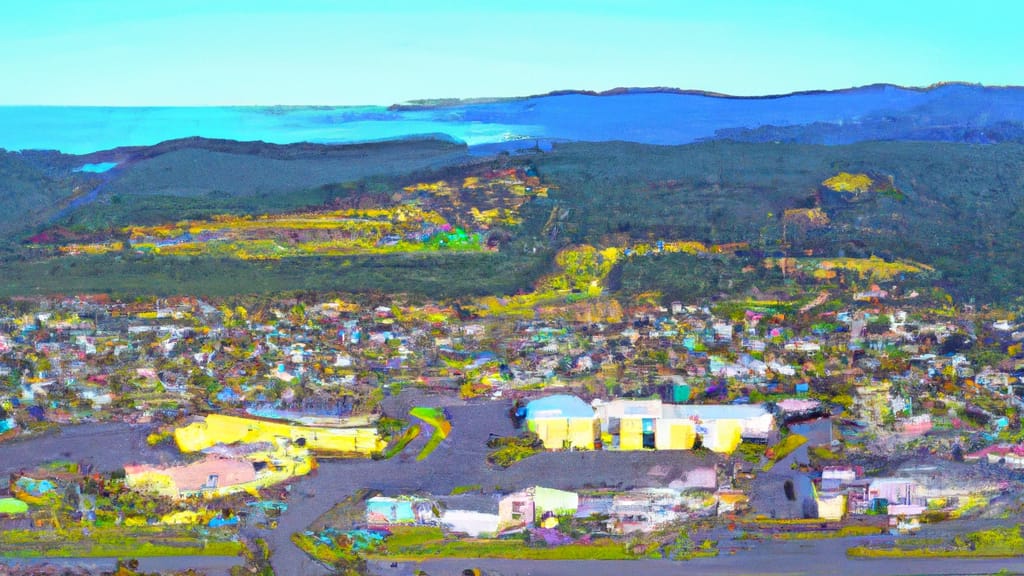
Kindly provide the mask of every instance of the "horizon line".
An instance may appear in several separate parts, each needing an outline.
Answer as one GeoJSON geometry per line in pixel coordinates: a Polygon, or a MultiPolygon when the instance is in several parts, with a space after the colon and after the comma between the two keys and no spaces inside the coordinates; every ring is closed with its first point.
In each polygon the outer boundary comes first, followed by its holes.
{"type": "Polygon", "coordinates": [[[111,105],[97,104],[0,104],[0,108],[118,108],[133,109],[156,108],[279,108],[286,109],[379,107],[396,110],[451,107],[456,106],[574,95],[601,97],[646,94],[666,94],[696,96],[718,99],[748,100],[780,99],[789,97],[847,93],[876,88],[890,88],[918,92],[927,92],[951,86],[962,86],[986,89],[1022,89],[1024,85],[1011,84],[997,85],[955,80],[936,82],[926,86],[909,86],[886,82],[881,82],[835,89],[812,89],[764,95],[737,95],[706,90],[661,86],[635,87],[617,87],[601,91],[581,89],[564,89],[523,96],[450,97],[414,99],[392,104],[182,104],[115,104],[111,105]]]}

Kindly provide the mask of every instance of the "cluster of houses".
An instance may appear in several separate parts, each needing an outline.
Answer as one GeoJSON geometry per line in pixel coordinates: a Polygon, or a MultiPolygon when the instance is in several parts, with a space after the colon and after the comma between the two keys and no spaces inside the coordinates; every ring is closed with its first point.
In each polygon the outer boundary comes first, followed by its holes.
{"type": "Polygon", "coordinates": [[[469,508],[457,497],[442,499],[419,496],[375,497],[366,500],[365,525],[372,530],[387,530],[404,525],[439,525],[451,533],[479,537],[497,537],[537,528],[556,529],[565,521],[598,522],[597,531],[614,535],[649,532],[673,523],[733,511],[740,500],[729,490],[718,491],[716,472],[712,467],[692,470],[680,486],[663,488],[641,488],[628,491],[581,493],[540,486],[534,486],[500,497],[475,499],[469,508]]]}
{"type": "MultiPolygon", "coordinates": [[[[637,445],[632,426],[640,425],[640,445],[661,436],[663,445],[685,443],[688,432],[680,420],[746,420],[682,412],[670,405],[757,404],[764,396],[822,394],[851,382],[858,388],[853,409],[858,420],[912,433],[952,424],[941,405],[978,416],[969,420],[998,427],[1002,413],[964,398],[981,393],[1008,407],[1020,407],[1023,331],[1013,322],[978,323],[946,316],[870,303],[847,310],[800,317],[749,309],[741,315],[720,316],[710,309],[674,304],[670,307],[638,305],[613,322],[553,320],[464,319],[451,307],[357,304],[333,299],[313,304],[284,299],[247,310],[185,298],[127,303],[84,297],[27,303],[0,312],[0,436],[37,421],[73,422],[112,419],[142,420],[208,412],[210,407],[264,417],[328,418],[373,412],[381,395],[412,385],[459,396],[514,394],[521,390],[573,386],[576,381],[596,385],[587,396],[604,398],[661,396],[663,406],[628,405],[644,416],[616,415],[617,405],[593,406],[602,426],[594,441],[609,433],[621,450],[637,445]],[[996,365],[973,366],[963,349],[975,344],[999,348],[1005,360],[996,365]]],[[[735,433],[722,429],[723,448],[735,433]]],[[[551,443],[560,445],[559,433],[551,431],[551,443]]],[[[705,446],[717,430],[707,430],[705,446]]]]}
{"type": "Polygon", "coordinates": [[[129,487],[146,490],[172,498],[186,498],[193,497],[216,498],[239,492],[258,494],[258,490],[307,474],[315,467],[314,456],[355,457],[368,457],[383,450],[386,444],[375,427],[343,427],[309,426],[282,421],[275,421],[218,414],[212,414],[174,430],[174,437],[179,450],[184,453],[202,453],[203,459],[189,464],[167,467],[140,465],[125,465],[126,482],[129,487]]]}
{"type": "MultiPolygon", "coordinates": [[[[192,464],[170,467],[127,465],[126,485],[179,500],[248,493],[309,472],[320,455],[368,456],[385,448],[374,424],[384,398],[407,386],[478,401],[515,399],[527,427],[551,450],[706,450],[729,455],[746,443],[772,445],[807,418],[837,415],[814,443],[883,451],[892,443],[927,441],[927,446],[959,449],[964,458],[1015,468],[1024,468],[1024,447],[1017,441],[1024,365],[1024,327],[1012,320],[995,320],[976,311],[931,311],[896,291],[881,291],[855,303],[795,313],[762,304],[724,308],[639,304],[612,318],[561,319],[539,313],[534,319],[470,318],[451,305],[282,299],[240,306],[182,298],[123,303],[100,297],[15,301],[0,306],[0,442],[49,424],[112,420],[173,422],[175,442],[183,452],[201,454],[192,464]]],[[[581,494],[575,499],[540,487],[510,495],[487,510],[410,507],[415,516],[430,513],[465,532],[499,533],[523,525],[544,526],[559,518],[608,514],[608,532],[622,532],[684,516],[741,507],[745,494],[707,482],[695,494],[682,487],[607,495],[581,494]]],[[[932,494],[936,480],[865,478],[850,466],[823,469],[814,486],[818,516],[829,519],[851,514],[883,513],[911,518],[957,494],[950,486],[932,494]]],[[[383,503],[368,523],[390,518],[383,503]]],[[[406,518],[404,503],[393,512],[406,518]]]]}
{"type": "MultiPolygon", "coordinates": [[[[694,519],[734,513],[748,508],[748,499],[741,491],[719,484],[718,472],[713,467],[697,467],[670,486],[615,491],[607,490],[579,492],[534,486],[509,494],[464,500],[459,497],[396,496],[376,496],[366,501],[364,522],[367,529],[386,531],[398,526],[425,525],[442,527],[451,534],[475,537],[498,537],[537,528],[558,529],[576,522],[588,522],[589,529],[613,535],[655,531],[666,526],[694,519]]],[[[957,475],[942,479],[942,471],[932,468],[900,470],[897,476],[867,477],[859,466],[825,466],[814,480],[815,517],[825,522],[837,522],[852,517],[880,517],[888,520],[894,528],[907,529],[917,527],[923,512],[950,510],[1000,492],[999,482],[957,475]]]]}
{"type": "Polygon", "coordinates": [[[250,499],[251,509],[262,513],[253,515],[243,506],[225,505],[222,499],[217,506],[209,501],[210,497],[224,498],[234,493],[228,486],[263,486],[258,458],[250,461],[240,458],[231,459],[207,455],[195,463],[172,467],[124,466],[124,473],[102,474],[73,463],[60,463],[16,472],[2,481],[12,497],[0,498],[0,530],[51,528],[60,529],[73,525],[122,526],[130,527],[183,525],[216,527],[239,524],[241,517],[266,518],[259,505],[277,505],[282,509],[287,506],[280,502],[250,499]]]}
{"type": "Polygon", "coordinates": [[[80,509],[63,520],[96,522],[98,513],[106,514],[106,523],[133,525],[158,524],[220,525],[239,522],[235,512],[266,524],[267,512],[279,512],[274,503],[267,510],[265,496],[282,487],[285,494],[291,489],[287,482],[308,474],[316,468],[316,457],[367,457],[384,449],[386,443],[374,426],[354,426],[350,420],[326,427],[321,420],[315,425],[220,414],[211,414],[175,428],[172,435],[181,453],[196,456],[183,463],[168,465],[124,464],[122,474],[94,474],[72,461],[45,468],[15,472],[7,482],[0,478],[0,490],[7,489],[23,506],[6,505],[12,512],[0,513],[0,526],[19,527],[19,518],[50,514],[43,519],[59,527],[60,518],[70,502],[80,509]],[[108,496],[112,490],[137,495],[124,497],[131,503],[126,507],[108,496]],[[105,495],[106,509],[97,508],[98,495],[105,495]],[[151,502],[153,506],[138,506],[135,497],[151,502]],[[224,513],[211,513],[215,499],[224,513]],[[225,499],[232,501],[233,505],[224,505],[225,499]]]}

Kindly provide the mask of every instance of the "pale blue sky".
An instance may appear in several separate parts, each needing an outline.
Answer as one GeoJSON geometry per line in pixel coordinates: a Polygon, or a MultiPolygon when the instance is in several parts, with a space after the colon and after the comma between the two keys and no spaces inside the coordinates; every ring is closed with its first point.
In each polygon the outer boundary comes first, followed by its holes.
{"type": "Polygon", "coordinates": [[[812,89],[834,89],[880,82],[920,86],[942,81],[961,81],[1000,85],[1024,85],[1024,1],[812,0],[537,1],[269,0],[9,0],[0,15],[0,104],[150,105],[297,104],[390,104],[419,98],[517,96],[566,89],[603,90],[621,86],[667,86],[745,95],[773,94],[812,89]]]}

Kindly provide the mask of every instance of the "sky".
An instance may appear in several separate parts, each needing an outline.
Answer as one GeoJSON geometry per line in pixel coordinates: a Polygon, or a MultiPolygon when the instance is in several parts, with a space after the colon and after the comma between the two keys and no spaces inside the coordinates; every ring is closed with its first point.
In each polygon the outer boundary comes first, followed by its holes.
{"type": "Polygon", "coordinates": [[[438,0],[10,0],[0,17],[0,105],[196,106],[201,105],[386,105],[418,99],[526,96],[568,89],[601,91],[617,87],[673,87],[742,95],[782,94],[795,91],[844,88],[882,82],[917,87],[950,80],[995,85],[1024,85],[1024,34],[1020,33],[1024,4],[1015,0],[813,0],[545,0],[438,0]]]}

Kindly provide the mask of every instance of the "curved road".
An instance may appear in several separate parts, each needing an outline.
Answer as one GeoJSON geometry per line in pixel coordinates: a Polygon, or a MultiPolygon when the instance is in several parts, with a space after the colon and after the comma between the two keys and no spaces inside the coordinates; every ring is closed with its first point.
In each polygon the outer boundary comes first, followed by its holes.
{"type": "MultiPolygon", "coordinates": [[[[514,435],[505,402],[449,406],[453,424],[452,433],[427,460],[417,462],[413,457],[427,438],[421,438],[396,458],[385,461],[359,460],[323,461],[316,475],[300,479],[291,491],[290,506],[280,519],[276,531],[248,531],[266,539],[273,553],[272,562],[279,576],[329,573],[290,543],[291,534],[302,531],[336,503],[363,487],[394,494],[422,491],[440,495],[449,494],[455,486],[478,484],[488,493],[514,490],[537,484],[569,489],[591,486],[654,486],[666,484],[665,468],[673,474],[695,466],[712,466],[720,459],[712,455],[704,459],[690,453],[648,452],[582,452],[538,454],[506,470],[494,470],[486,464],[488,434],[514,435]]],[[[960,560],[949,559],[859,560],[845,558],[846,547],[861,543],[863,538],[784,542],[763,542],[750,549],[735,542],[736,554],[729,554],[730,542],[720,543],[725,552],[717,558],[678,563],[663,561],[593,561],[435,560],[421,565],[429,575],[460,574],[467,567],[477,566],[505,576],[542,574],[593,576],[628,574],[848,574],[990,574],[1004,569],[1024,573],[1024,559],[960,560]]],[[[122,424],[90,424],[68,427],[58,433],[0,444],[0,475],[36,466],[57,458],[86,462],[101,471],[115,470],[128,462],[172,462],[178,453],[172,448],[151,449],[144,441],[151,427],[122,424]]],[[[373,563],[375,572],[384,575],[412,574],[411,564],[392,569],[389,563],[373,563]]],[[[195,567],[209,567],[210,558],[177,559],[195,567]]],[[[970,529],[969,523],[956,528],[970,529]]]]}

